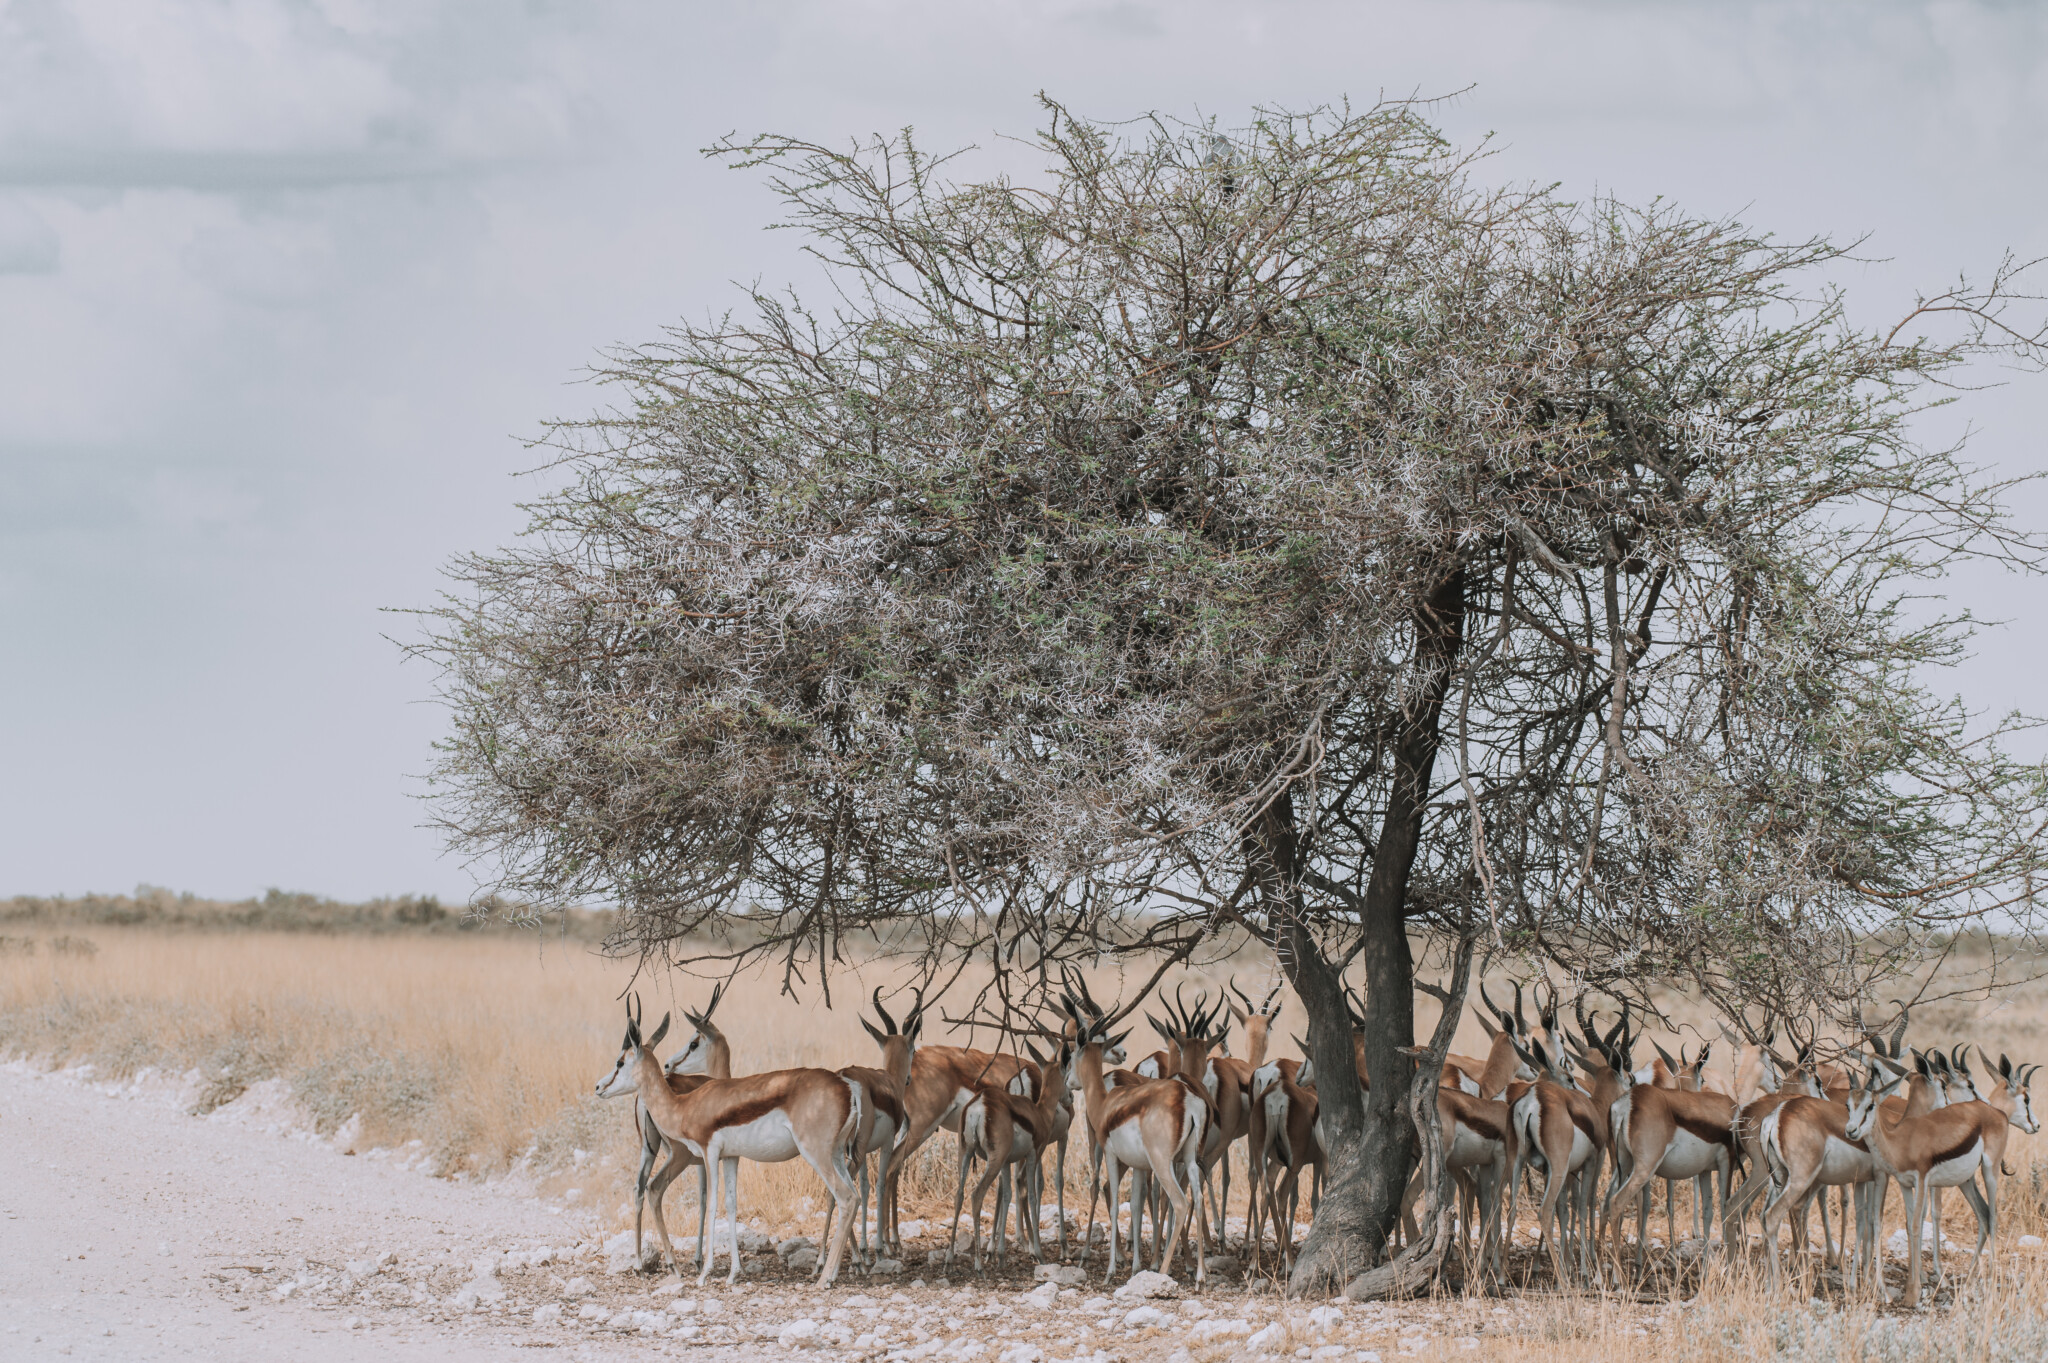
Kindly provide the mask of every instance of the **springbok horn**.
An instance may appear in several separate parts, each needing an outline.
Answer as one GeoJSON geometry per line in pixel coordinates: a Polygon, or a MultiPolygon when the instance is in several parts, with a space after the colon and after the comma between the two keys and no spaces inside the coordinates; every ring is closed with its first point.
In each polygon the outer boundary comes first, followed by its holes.
{"type": "Polygon", "coordinates": [[[1479,986],[1479,991],[1485,1006],[1511,1030],[1512,1020],[1509,1015],[1490,999],[1482,980],[1479,986]]]}
{"type": "Polygon", "coordinates": [[[1243,1004],[1245,1012],[1249,1015],[1258,1012],[1249,996],[1236,985],[1233,975],[1228,982],[1228,987],[1230,991],[1236,994],[1243,1004]]]}
{"type": "Polygon", "coordinates": [[[1520,1032],[1526,1036],[1529,1031],[1523,1009],[1523,985],[1522,981],[1516,981],[1514,985],[1515,999],[1515,1018],[1520,1032]]]}
{"type": "Polygon", "coordinates": [[[876,986],[873,995],[873,1003],[876,1011],[883,1022],[888,1034],[893,1035],[898,1034],[898,1028],[896,1023],[887,1012],[883,1005],[880,987],[876,986]]]}
{"type": "Polygon", "coordinates": [[[1276,981],[1259,1011],[1263,1013],[1273,1005],[1280,992],[1281,984],[1276,981]]]}
{"type": "Polygon", "coordinates": [[[1891,1039],[1891,1055],[1896,1059],[1899,1054],[1908,1025],[1909,1017],[1909,1008],[1901,1000],[1891,1000],[1900,1006],[1900,1015],[1891,1039]]]}

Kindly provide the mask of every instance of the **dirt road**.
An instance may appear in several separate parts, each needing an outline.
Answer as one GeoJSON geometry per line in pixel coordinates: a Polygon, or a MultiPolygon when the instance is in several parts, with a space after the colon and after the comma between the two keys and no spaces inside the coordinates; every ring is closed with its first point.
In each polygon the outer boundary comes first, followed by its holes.
{"type": "MultiPolygon", "coordinates": [[[[430,1178],[382,1162],[345,1156],[327,1144],[184,1115],[168,1090],[128,1087],[117,1097],[105,1087],[9,1065],[0,1073],[0,1358],[300,1360],[532,1358],[532,1299],[577,1265],[503,1265],[479,1275],[476,1263],[488,1253],[589,1242],[588,1215],[551,1214],[537,1202],[430,1178]],[[466,1311],[445,1304],[464,1282],[481,1283],[466,1311]]],[[[645,1357],[640,1340],[562,1340],[574,1357],[645,1357]]]]}

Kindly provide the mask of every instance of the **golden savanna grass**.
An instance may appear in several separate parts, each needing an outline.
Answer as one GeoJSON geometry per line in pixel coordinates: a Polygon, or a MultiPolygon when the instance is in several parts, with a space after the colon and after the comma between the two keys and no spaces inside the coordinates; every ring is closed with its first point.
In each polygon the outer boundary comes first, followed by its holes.
{"type": "MultiPolygon", "coordinates": [[[[552,1197],[569,1195],[625,1225],[637,1153],[628,1101],[597,1101],[590,1090],[617,1055],[627,987],[642,992],[650,1018],[704,1002],[708,983],[602,957],[589,942],[516,933],[330,933],[11,925],[0,942],[0,1053],[48,1065],[90,1063],[107,1079],[152,1067],[175,1076],[197,1069],[196,1105],[216,1107],[262,1079],[285,1079],[312,1121],[328,1133],[357,1118],[359,1149],[420,1141],[444,1174],[487,1177],[514,1169],[552,1197]]],[[[1717,1276],[1689,1305],[1647,1325],[1639,1299],[1535,1293],[1517,1302],[1512,1333],[1482,1333],[1485,1359],[1592,1358],[1639,1348],[1649,1327],[1661,1360],[1747,1358],[1776,1352],[1815,1358],[2010,1357],[1997,1332],[2048,1317],[2048,1294],[2032,1252],[2014,1252],[2019,1235],[2048,1233],[2048,1168],[2016,1132],[2000,1203],[1998,1274],[1956,1300],[1948,1327],[1918,1344],[1890,1334],[1868,1305],[1806,1309],[1803,1294],[1771,1295],[1745,1277],[1717,1276]]],[[[810,987],[800,999],[781,994],[779,975],[741,976],[718,1010],[741,1072],[802,1064],[874,1063],[875,1048],[855,1019],[869,988],[895,989],[900,974],[886,965],[835,976],[831,1011],[810,987]]],[[[2048,989],[2036,985],[1985,1002],[1916,1012],[1915,1041],[1978,1041],[2020,1059],[2048,1061],[2048,989]]],[[[825,1205],[816,1177],[797,1163],[743,1171],[742,1215],[776,1228],[811,1224],[825,1205]]],[[[906,1188],[906,1216],[951,1214],[953,1142],[944,1136],[928,1145],[906,1188]]],[[[1945,1197],[1945,1232],[1960,1246],[1974,1244],[1974,1221],[1960,1196],[1945,1197]]],[[[1262,994],[1273,978],[1271,958],[1247,955],[1232,964],[1239,983],[1262,994]]],[[[1662,1001],[1675,1020],[1713,1035],[1711,1017],[1676,994],[1662,1001]]],[[[695,1228],[688,1179],[671,1198],[671,1229],[695,1228]]],[[[1499,1304],[1482,1299],[1438,1305],[1483,1327],[1499,1304]]],[[[1069,1161],[1069,1212],[1086,1205],[1080,1140],[1069,1161]]],[[[1287,1007],[1270,1053],[1291,1056],[1301,1013],[1287,1007]]],[[[1468,1016],[1456,1048],[1481,1054],[1486,1039],[1468,1016]]],[[[1105,1002],[1123,987],[1108,970],[1090,979],[1105,1002]]],[[[1222,968],[1188,977],[1215,989],[1230,972],[1222,968]]],[[[1689,1189],[1677,1205],[1681,1237],[1691,1222],[1689,1189]]],[[[1154,1044],[1141,1023],[1131,1040],[1135,1057],[1154,1044]]],[[[1685,1296],[1698,1288],[1697,1274],[1665,1287],[1685,1296]]],[[[1522,1243],[1533,1238],[1533,1212],[1523,1200],[1522,1243]]],[[[956,1041],[935,1018],[925,1040],[956,1041]]],[[[1899,1198],[1892,1196],[1887,1233],[1902,1224],[1899,1198]]],[[[1244,1212],[1242,1163],[1231,1202],[1244,1212]]],[[[1423,1006],[1418,1031],[1434,1024],[1434,1005],[1423,1006]]],[[[1664,1235],[1660,1197],[1651,1234],[1664,1235]]]]}

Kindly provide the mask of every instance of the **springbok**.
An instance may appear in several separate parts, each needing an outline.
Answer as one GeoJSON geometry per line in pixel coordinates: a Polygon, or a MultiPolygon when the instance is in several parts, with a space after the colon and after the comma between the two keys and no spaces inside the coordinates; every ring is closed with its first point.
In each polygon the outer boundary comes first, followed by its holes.
{"type": "Polygon", "coordinates": [[[1582,1275],[1590,1275],[1592,1267],[1590,1239],[1592,1194],[1609,1141],[1608,1126],[1590,1098],[1573,1080],[1569,1053],[1561,1046],[1554,1050],[1533,1036],[1525,1047],[1517,1043],[1518,1053],[1541,1076],[1510,1103],[1516,1157],[1510,1172],[1510,1189],[1506,1225],[1513,1225],[1523,1165],[1533,1163],[1547,1174],[1538,1213],[1539,1243],[1548,1241],[1554,1275],[1561,1284],[1565,1279],[1563,1241],[1566,1219],[1558,1203],[1569,1185],[1574,1190],[1573,1209],[1582,1275]]]}
{"type": "MultiPolygon", "coordinates": [[[[642,1136],[642,1156],[635,1194],[635,1264],[641,1263],[642,1208],[651,1194],[658,1227],[663,1222],[665,1193],[673,1180],[689,1166],[698,1169],[699,1223],[695,1261],[703,1261],[708,1230],[708,1169],[684,1147],[666,1141],[645,1106],[635,1097],[636,1124],[642,1136]],[[655,1158],[664,1147],[669,1151],[669,1162],[650,1180],[649,1174],[655,1158]]],[[[694,1028],[690,1042],[666,1064],[671,1089],[679,1095],[691,1092],[704,1077],[731,1078],[731,1055],[728,1041],[709,1020],[723,997],[724,983],[715,986],[709,1002],[701,1012],[684,1009],[684,1017],[694,1028]]]]}
{"type": "Polygon", "coordinates": [[[1921,1229],[1930,1193],[1935,1187],[1960,1186],[1978,1220],[1979,1234],[1973,1253],[1973,1273],[1980,1266],[1984,1248],[1995,1239],[1997,1191],[2010,1124],[2004,1113],[1986,1103],[1975,1101],[1941,1107],[1922,1115],[1883,1121],[1879,1105],[1905,1085],[1908,1076],[1903,1072],[1888,1077],[1874,1058],[1861,1084],[1852,1084],[1845,1132],[1850,1140],[1863,1142],[1883,1171],[1899,1181],[1907,1202],[1908,1253],[1906,1306],[1918,1306],[1920,1287],[1921,1229]],[[1974,1177],[1981,1171],[1986,1188],[1980,1193],[1974,1177]]]}
{"type": "MultiPolygon", "coordinates": [[[[856,1224],[856,1243],[868,1263],[878,1256],[883,1226],[890,1223],[884,1207],[890,1182],[889,1174],[896,1143],[904,1128],[903,1096],[913,1061],[915,1041],[922,1019],[908,1016],[902,1032],[883,1006],[879,986],[873,993],[873,1005],[886,1030],[878,1030],[862,1015],[858,1020],[882,1050],[882,1069],[849,1065],[838,1070],[839,1075],[862,1085],[866,1098],[862,1128],[856,1135],[854,1158],[857,1167],[859,1218],[856,1224]],[[874,1231],[870,1232],[868,1214],[870,1185],[868,1155],[876,1156],[876,1210],[874,1231]]],[[[831,1217],[828,1211],[827,1236],[829,1240],[831,1217]]]]}
{"type": "Polygon", "coordinates": [[[1725,1210],[1737,1148],[1733,1130],[1737,1107],[1731,1096],[1714,1092],[1638,1084],[1615,1100],[1610,1110],[1616,1170],[1603,1206],[1604,1232],[1612,1238],[1615,1256],[1620,1258],[1622,1213],[1634,1203],[1638,1212],[1638,1271],[1647,1256],[1649,1200],[1646,1189],[1651,1178],[1682,1179],[1711,1172],[1718,1175],[1721,1204],[1725,1210]]]}
{"type": "MultiPolygon", "coordinates": [[[[1504,1179],[1516,1161],[1517,1146],[1510,1105],[1498,1097],[1477,1097],[1444,1076],[1437,1087],[1438,1113],[1446,1173],[1454,1180],[1459,1196],[1459,1250],[1466,1263],[1492,1264],[1496,1279],[1501,1273],[1500,1214],[1504,1179]],[[1467,1240],[1477,1240],[1477,1260],[1467,1244],[1467,1240]]],[[[1482,1093],[1503,1093],[1519,1060],[1510,1052],[1503,1061],[1482,1072],[1477,1081],[1482,1093]]],[[[1404,1197],[1402,1219],[1407,1220],[1422,1191],[1419,1168],[1404,1197]]],[[[1428,1056],[1427,1046],[1398,1047],[1399,1053],[1418,1059],[1428,1056]]]]}
{"type": "MultiPolygon", "coordinates": [[[[1199,1089],[1177,1077],[1141,1082],[1107,1091],[1103,1081],[1103,1051],[1111,1043],[1102,1020],[1085,1020],[1069,998],[1079,1051],[1073,1066],[1091,1136],[1103,1153],[1111,1199],[1108,1281],[1116,1273],[1117,1243],[1114,1200],[1124,1166],[1134,1173],[1132,1197],[1135,1259],[1136,1209],[1141,1196],[1134,1176],[1141,1173],[1163,1185],[1172,1215],[1159,1271],[1169,1273],[1180,1235],[1187,1228],[1199,1182],[1199,1161],[1209,1103],[1199,1089]]],[[[1195,1280],[1198,1286],[1205,1282],[1206,1226],[1196,1216],[1195,1280]]],[[[1091,1188],[1090,1225],[1093,1218],[1093,1192],[1091,1188]]]]}
{"type": "Polygon", "coordinates": [[[962,1207],[969,1165],[976,1157],[986,1162],[974,1191],[970,1247],[973,1269],[981,1272],[980,1221],[985,1198],[991,1184],[998,1185],[991,1239],[999,1270],[1005,1262],[1008,1238],[1004,1230],[1014,1186],[1020,1251],[1028,1238],[1035,1259],[1043,1259],[1038,1223],[1042,1176],[1042,1155],[1054,1145],[1056,1114],[1066,1099],[1070,1049],[1063,1045],[1054,1062],[1040,1056],[1028,1041],[1024,1044],[1040,1074],[1037,1097],[1031,1099],[991,1084],[981,1084],[962,1113],[956,1202],[947,1257],[957,1253],[957,1224],[962,1207]]]}
{"type": "Polygon", "coordinates": [[[1226,1214],[1230,1189],[1229,1146],[1240,1138],[1246,1139],[1248,1180],[1254,1202],[1261,1184],[1262,1160],[1265,1132],[1262,1106],[1252,1098],[1253,1075],[1264,1065],[1272,1027],[1283,1005],[1279,999],[1280,985],[1277,981],[1263,1002],[1255,1006],[1249,996],[1238,990],[1232,980],[1228,986],[1242,1002],[1242,1007],[1226,998],[1225,1005],[1244,1031],[1246,1053],[1242,1059],[1225,1056],[1214,1057],[1210,1063],[1220,1077],[1227,1075],[1239,1096],[1234,1112],[1220,1111],[1216,1122],[1221,1132],[1221,1198],[1218,1204],[1216,1232],[1219,1248],[1227,1239],[1226,1214]]]}
{"type": "Polygon", "coordinates": [[[1252,1078],[1252,1100],[1259,1118],[1254,1138],[1259,1142],[1252,1153],[1258,1176],[1252,1187],[1248,1223],[1249,1260],[1255,1268],[1262,1251],[1264,1221],[1272,1221],[1283,1269],[1291,1268],[1293,1218],[1298,1207],[1300,1173],[1305,1167],[1311,1171],[1311,1215],[1318,1204],[1325,1155],[1317,1128],[1317,1098],[1311,1063],[1284,1058],[1258,1068],[1252,1078]]]}
{"type": "MultiPolygon", "coordinates": [[[[1777,1232],[1789,1209],[1802,1209],[1818,1190],[1822,1197],[1829,1186],[1855,1189],[1856,1249],[1844,1255],[1844,1287],[1855,1288],[1857,1266],[1877,1264],[1877,1223],[1874,1201],[1880,1170],[1866,1143],[1848,1136],[1848,1110],[1821,1097],[1791,1096],[1762,1117],[1759,1143],[1774,1193],[1764,1209],[1762,1239],[1768,1259],[1771,1286],[1779,1283],[1777,1232]]],[[[1804,1233],[1795,1238],[1795,1249],[1804,1251],[1804,1233]]],[[[1849,1228],[1845,1221],[1843,1231],[1846,1242],[1849,1228]]]]}
{"type": "MultiPolygon", "coordinates": [[[[737,1281],[740,1264],[738,1237],[738,1168],[741,1158],[769,1164],[801,1156],[823,1180],[836,1205],[839,1221],[821,1270],[820,1283],[833,1283],[850,1233],[855,1189],[847,1165],[849,1151],[862,1118],[862,1086],[823,1069],[792,1069],[734,1079],[707,1078],[688,1094],[674,1094],[653,1049],[668,1030],[670,1019],[666,1015],[651,1037],[643,1041],[637,998],[628,1005],[628,1023],[620,1054],[611,1072],[595,1086],[599,1098],[637,1092],[664,1138],[687,1149],[712,1170],[712,1209],[719,1208],[722,1188],[730,1232],[728,1286],[737,1281]]],[[[697,1282],[707,1282],[718,1252],[714,1235],[697,1282]]],[[[656,1224],[673,1265],[677,1262],[657,1206],[656,1224]]]]}

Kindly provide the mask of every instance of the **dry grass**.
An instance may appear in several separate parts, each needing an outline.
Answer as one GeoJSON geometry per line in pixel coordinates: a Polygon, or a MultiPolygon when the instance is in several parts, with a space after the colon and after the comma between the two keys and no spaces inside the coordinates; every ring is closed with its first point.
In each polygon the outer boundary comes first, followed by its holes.
{"type": "MultiPolygon", "coordinates": [[[[421,1141],[445,1173],[486,1175],[518,1167],[552,1195],[569,1194],[621,1221],[637,1157],[628,1106],[587,1096],[615,1055],[632,965],[603,959],[585,943],[502,933],[326,934],[15,924],[0,942],[0,1052],[54,1064],[92,1061],[109,1078],[144,1070],[201,1071],[200,1108],[222,1104],[259,1079],[285,1078],[322,1131],[357,1117],[362,1147],[421,1141]]],[[[1468,1329],[1481,1345],[1444,1356],[1513,1359],[1607,1358],[1656,1334],[1656,1353],[1672,1362],[1777,1355],[1817,1359],[1964,1359],[2048,1356],[2048,1301],[2035,1253],[2014,1251],[2018,1235],[2048,1233],[2048,1169],[2016,1133],[2000,1206],[1998,1270],[1955,1302],[1939,1331],[1906,1334],[1866,1304],[1809,1308],[1802,1293],[1773,1296],[1745,1278],[1689,1273],[1651,1286],[1693,1300],[1687,1307],[1647,1305],[1635,1295],[1577,1296],[1537,1290],[1512,1302],[1448,1299],[1433,1306],[1449,1335],[1468,1329]]],[[[782,996],[772,978],[741,978],[720,1009],[741,1070],[872,1062],[874,1048],[854,1022],[855,980],[835,986],[836,1010],[782,996]]],[[[1975,1010],[1957,1005],[1915,1023],[1927,1040],[1972,1037],[2030,1059],[2048,1059],[2048,992],[2036,987],[1975,1010]]],[[[823,1194],[807,1168],[794,1164],[744,1170],[742,1214],[773,1226],[804,1225],[823,1213],[823,1194]]],[[[948,1215],[954,1186],[951,1140],[928,1144],[905,1187],[909,1214],[948,1215]]],[[[684,976],[640,977],[651,1014],[701,1001],[705,986],[684,976]]],[[[1961,1197],[1947,1197],[1945,1232],[1961,1247],[1974,1243],[1974,1223],[1961,1197]]],[[[1709,1018],[1675,995],[1666,1006],[1678,1022],[1711,1027],[1709,1018]]],[[[1299,1015],[1289,1010],[1275,1039],[1275,1054],[1291,1054],[1299,1015]]],[[[1468,1018],[1458,1048],[1478,1053],[1485,1039],[1468,1018]]],[[[1270,963],[1240,961],[1240,980],[1269,979],[1270,963]]],[[[1070,1158],[1069,1192],[1086,1187],[1079,1149],[1070,1158]]],[[[1120,984],[1110,976],[1094,982],[1100,997],[1113,997],[1120,984]]],[[[1688,1189],[1678,1203],[1682,1237],[1691,1218],[1688,1189]]],[[[1245,1193],[1241,1162],[1232,1200],[1241,1215],[1245,1193]]],[[[672,1198],[686,1223],[690,1196],[672,1198]]],[[[1525,1210],[1521,1244],[1534,1241],[1525,1210]]],[[[1661,1204],[1651,1233],[1664,1236],[1661,1204]]],[[[894,984],[885,971],[866,983],[894,984]]]]}

